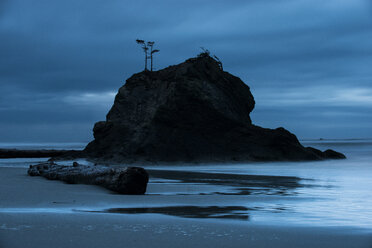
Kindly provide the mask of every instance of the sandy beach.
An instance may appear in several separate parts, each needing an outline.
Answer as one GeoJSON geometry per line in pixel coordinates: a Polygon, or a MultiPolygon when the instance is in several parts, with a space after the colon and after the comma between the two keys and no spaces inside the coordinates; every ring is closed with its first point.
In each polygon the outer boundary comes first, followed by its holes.
{"type": "MultiPolygon", "coordinates": [[[[370,229],[341,226],[320,226],[283,223],[281,218],[274,222],[255,221],[251,217],[251,213],[260,212],[260,210],[241,205],[245,201],[257,206],[263,203],[276,202],[281,195],[263,196],[259,194],[235,194],[229,189],[218,188],[222,192],[227,194],[215,194],[216,185],[197,185],[198,190],[194,189],[192,184],[182,183],[175,183],[175,179],[168,179],[175,173],[157,172],[157,178],[151,178],[147,195],[139,196],[130,196],[115,194],[96,186],[86,185],[71,185],[56,181],[49,181],[43,178],[28,177],[26,173],[27,168],[4,168],[0,169],[0,248],[25,247],[188,247],[367,247],[371,247],[372,241],[370,229]]],[[[285,201],[296,201],[293,196],[287,195],[285,201]]]]}

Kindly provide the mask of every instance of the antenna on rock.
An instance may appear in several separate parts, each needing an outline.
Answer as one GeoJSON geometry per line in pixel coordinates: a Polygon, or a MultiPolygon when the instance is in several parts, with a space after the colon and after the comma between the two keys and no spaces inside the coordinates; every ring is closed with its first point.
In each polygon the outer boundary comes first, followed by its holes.
{"type": "Polygon", "coordinates": [[[145,54],[145,71],[147,71],[147,60],[150,58],[151,66],[150,64],[151,72],[153,69],[153,54],[160,51],[160,50],[157,49],[153,50],[153,45],[154,47],[155,42],[151,41],[147,42],[143,40],[137,39],[136,38],[136,43],[140,45],[141,45],[142,48],[145,54]],[[148,54],[150,48],[150,56],[148,54]]]}

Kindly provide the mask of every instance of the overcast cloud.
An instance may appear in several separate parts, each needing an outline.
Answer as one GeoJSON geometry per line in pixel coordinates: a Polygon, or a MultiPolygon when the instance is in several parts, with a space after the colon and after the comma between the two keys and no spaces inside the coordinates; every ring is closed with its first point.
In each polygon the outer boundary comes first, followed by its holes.
{"type": "Polygon", "coordinates": [[[141,50],[135,42],[136,38],[156,41],[156,47],[162,51],[156,55],[155,64],[156,70],[181,62],[199,53],[202,45],[222,60],[225,70],[239,77],[250,86],[257,103],[252,115],[253,123],[267,127],[284,126],[301,138],[372,138],[372,8],[370,0],[237,0],[233,1],[211,0],[164,0],[160,1],[86,0],[32,0],[0,0],[0,142],[40,141],[49,142],[86,142],[92,139],[92,128],[95,121],[104,120],[119,87],[133,74],[143,69],[143,58],[141,50]]]}

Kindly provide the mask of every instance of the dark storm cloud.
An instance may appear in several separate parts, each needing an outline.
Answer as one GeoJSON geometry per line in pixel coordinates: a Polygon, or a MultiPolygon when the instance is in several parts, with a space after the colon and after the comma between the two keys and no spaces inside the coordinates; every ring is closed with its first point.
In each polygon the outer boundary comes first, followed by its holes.
{"type": "MultiPolygon", "coordinates": [[[[204,46],[220,57],[226,70],[240,77],[251,87],[257,103],[253,118],[256,123],[272,127],[282,125],[303,136],[319,135],[332,124],[333,136],[345,135],[343,128],[362,127],[369,118],[364,109],[371,107],[372,53],[372,8],[369,0],[288,0],[252,1],[198,0],[178,1],[171,0],[153,1],[141,0],[137,1],[69,0],[64,1],[30,0],[0,1],[0,91],[1,137],[9,140],[12,132],[28,125],[41,136],[52,137],[57,140],[68,132],[74,124],[80,127],[75,130],[88,130],[81,138],[86,140],[94,122],[103,119],[114,98],[114,94],[129,76],[143,69],[143,58],[141,50],[133,41],[138,38],[155,40],[157,46],[161,51],[155,58],[156,69],[180,62],[200,52],[199,46],[204,46]],[[296,127],[294,120],[299,115],[304,124],[296,127]],[[336,122],[323,117],[333,115],[336,122]],[[352,118],[346,117],[352,112],[357,114],[352,118]],[[347,124],[340,125],[342,119],[347,119],[347,124]]],[[[28,133],[23,138],[34,139],[37,134],[28,133]]],[[[365,128],[358,135],[362,136],[372,129],[365,128]]]]}

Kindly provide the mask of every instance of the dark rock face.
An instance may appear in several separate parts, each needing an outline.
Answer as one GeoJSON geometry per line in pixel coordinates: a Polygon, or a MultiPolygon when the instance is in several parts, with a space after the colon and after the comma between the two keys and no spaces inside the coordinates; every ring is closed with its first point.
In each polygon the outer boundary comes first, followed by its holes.
{"type": "Polygon", "coordinates": [[[344,159],[347,157],[343,154],[329,149],[323,152],[317,149],[310,147],[306,147],[306,149],[310,152],[314,153],[321,158],[326,159],[344,159]]]}
{"type": "Polygon", "coordinates": [[[89,184],[98,185],[121,194],[145,194],[149,177],[147,172],[143,168],[137,167],[129,167],[125,169],[116,169],[100,166],[91,166],[81,165],[75,162],[70,166],[59,165],[52,162],[48,162],[35,165],[31,165],[27,173],[31,176],[42,176],[51,180],[59,180],[73,184],[89,184]]]}
{"type": "Polygon", "coordinates": [[[87,157],[109,161],[126,162],[190,162],[257,161],[303,160],[313,160],[326,158],[328,154],[315,152],[302,146],[294,135],[283,128],[273,129],[266,129],[253,125],[250,118],[250,113],[255,106],[255,102],[248,86],[238,78],[222,70],[217,62],[208,55],[190,59],[178,65],[154,72],[145,71],[134,75],[126,81],[125,85],[120,88],[113,105],[107,116],[105,121],[97,122],[94,127],[94,140],[87,145],[84,152],[87,157]]]}
{"type": "Polygon", "coordinates": [[[323,152],[323,154],[324,158],[333,159],[344,159],[347,157],[343,154],[330,149],[327,149],[327,150],[323,152]]]}

